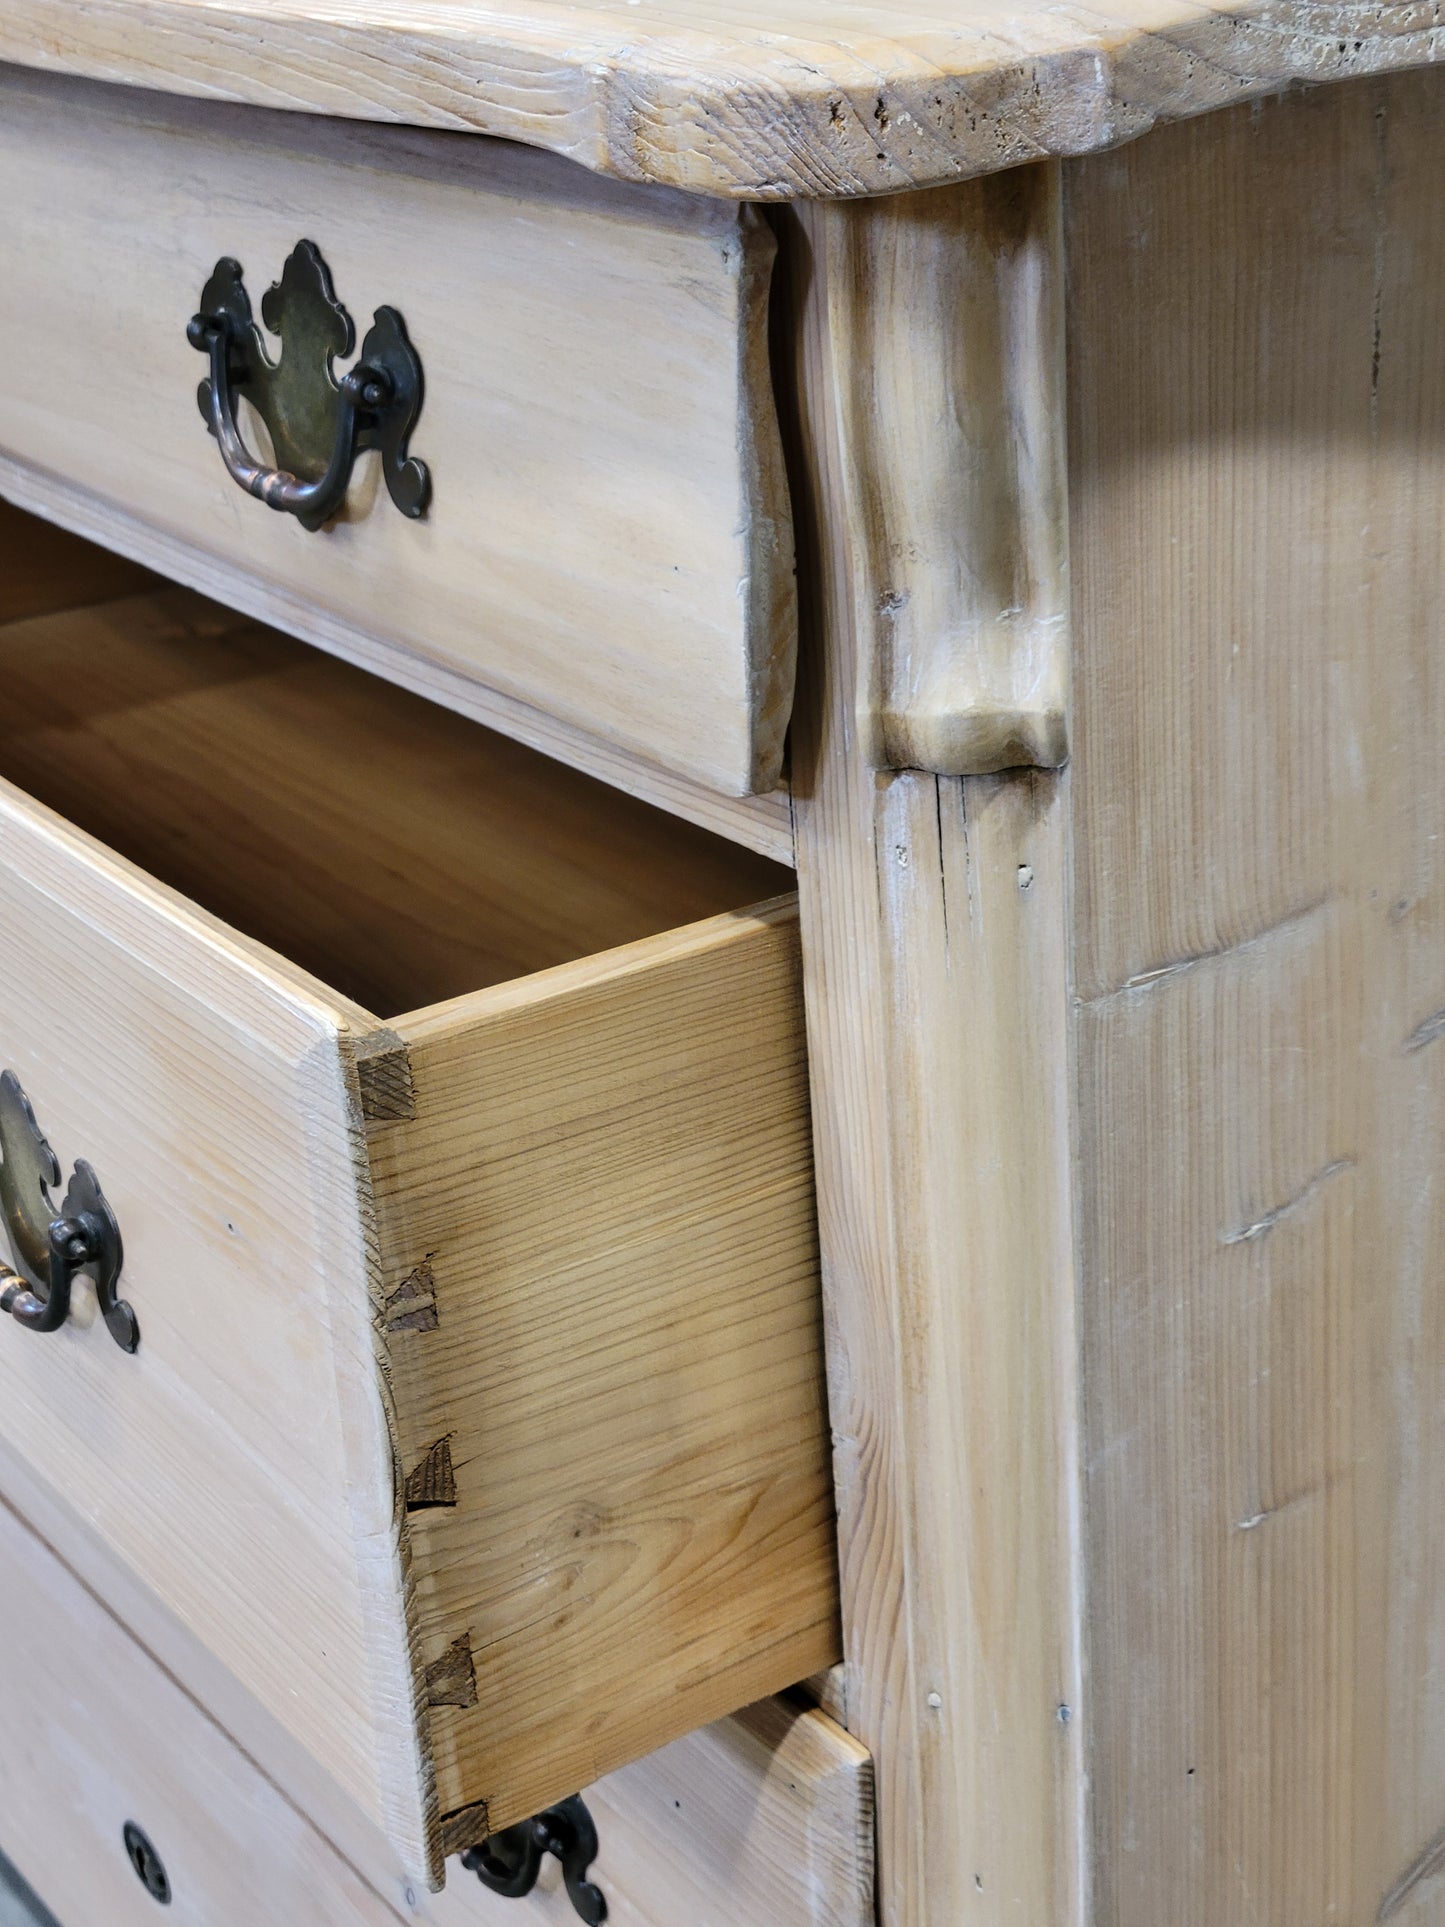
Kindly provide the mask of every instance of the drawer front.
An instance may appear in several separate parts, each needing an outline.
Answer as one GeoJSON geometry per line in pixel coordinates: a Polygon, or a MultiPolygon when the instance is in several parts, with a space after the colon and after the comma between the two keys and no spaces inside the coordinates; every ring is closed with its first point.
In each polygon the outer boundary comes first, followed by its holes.
{"type": "MultiPolygon", "coordinates": [[[[688,1736],[584,1790],[585,1803],[598,1831],[599,1853],[591,1874],[606,1900],[611,1927],[874,1927],[874,1820],[872,1763],[866,1751],[823,1713],[771,1698],[688,1736]]],[[[452,1865],[446,1890],[433,1901],[438,1927],[574,1927],[577,1919],[555,1860],[548,1860],[527,1900],[500,1899],[452,1865]]]]}
{"type": "MultiPolygon", "coordinates": [[[[349,1862],[307,1802],[287,1796],[151,1651],[12,1509],[0,1502],[0,1620],[10,1632],[0,1646],[0,1785],[0,1846],[66,1927],[144,1927],[164,1917],[195,1927],[264,1927],[293,1922],[312,1927],[513,1927],[577,1921],[550,1860],[528,1900],[497,1898],[453,1861],[444,1893],[431,1894],[402,1876],[381,1841],[352,1837],[349,1862]],[[139,1826],[161,1863],[171,1898],[163,1916],[126,1855],[126,1826],[139,1826]]],[[[600,1841],[591,1875],[603,1891],[615,1927],[865,1927],[872,1919],[872,1770],[867,1753],[822,1714],[770,1699],[688,1737],[584,1790],[600,1841]]]]}
{"type": "Polygon", "coordinates": [[[73,519],[185,581],[465,706],[468,687],[489,690],[649,762],[736,796],[775,786],[792,692],[795,625],[789,511],[768,373],[766,311],[773,242],[760,216],[746,208],[602,182],[551,156],[480,140],[221,107],[0,68],[0,332],[24,349],[0,369],[0,455],[73,492],[73,519]],[[185,328],[217,259],[240,260],[254,308],[302,238],[317,244],[361,336],[379,305],[399,308],[423,366],[425,396],[412,450],[430,466],[435,492],[424,520],[404,519],[380,484],[379,456],[363,455],[343,515],[319,534],[242,493],[228,478],[195,403],[204,365],[185,328]]]}
{"type": "Polygon", "coordinates": [[[23,1086],[64,1172],[87,1159],[117,1215],[124,1244],[123,1293],[140,1322],[140,1348],[127,1356],[94,1316],[94,1299],[78,1289],[71,1321],[44,1335],[0,1319],[0,1433],[285,1726],[313,1751],[417,1867],[427,1861],[426,1781],[416,1733],[389,1431],[380,1397],[370,1318],[368,1215],[351,1056],[357,1013],[3,784],[0,788],[0,925],[7,933],[7,964],[0,981],[0,1056],[23,1086]]]}
{"type": "MultiPolygon", "coordinates": [[[[122,1287],[142,1330],[134,1355],[113,1345],[87,1289],[59,1331],[34,1334],[0,1319],[0,1438],[327,1771],[423,1876],[453,1850],[836,1658],[837,1595],[794,900],[662,932],[383,1021],[169,889],[12,786],[0,784],[0,925],[12,938],[0,990],[0,1060],[22,1083],[60,1160],[93,1165],[125,1238],[122,1287]]],[[[352,754],[333,764],[300,644],[226,635],[224,616],[151,637],[156,599],[139,596],[107,611],[14,626],[48,663],[97,664],[85,697],[29,713],[12,690],[7,760],[199,881],[210,862],[238,916],[253,896],[268,916],[304,870],[324,890],[319,923],[350,922],[340,944],[429,950],[431,931],[373,921],[341,853],[366,804],[342,805],[348,768],[371,772],[393,833],[388,746],[361,723],[395,693],[319,656],[334,734],[352,754]]],[[[563,834],[565,780],[507,763],[509,797],[551,806],[535,842],[514,816],[492,882],[563,834]]],[[[431,774],[392,738],[431,835],[467,848],[477,829],[445,820],[444,797],[478,767],[462,743],[431,774]]],[[[403,843],[376,852],[371,888],[412,860],[443,862],[439,849],[403,843]]]]}

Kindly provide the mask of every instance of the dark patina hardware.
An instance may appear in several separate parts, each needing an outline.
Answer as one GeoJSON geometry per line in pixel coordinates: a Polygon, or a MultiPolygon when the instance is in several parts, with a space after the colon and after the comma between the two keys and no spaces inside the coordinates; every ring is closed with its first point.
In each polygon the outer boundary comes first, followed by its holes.
{"type": "Polygon", "coordinates": [[[90,1164],[78,1159],[58,1211],[50,1194],[60,1181],[60,1166],[14,1073],[0,1073],[0,1200],[15,1270],[0,1263],[0,1310],[35,1332],[59,1330],[69,1316],[72,1286],[82,1273],[92,1280],[106,1326],[118,1345],[134,1353],[140,1337],[132,1308],[115,1295],[124,1257],[119,1226],[90,1164]]]}
{"type": "Polygon", "coordinates": [[[356,364],[338,378],[333,363],[351,352],[356,337],[352,319],[335,295],[329,272],[313,242],[300,241],[286,261],[281,278],[261,298],[262,319],[283,345],[279,362],[271,362],[253,317],[240,263],[228,257],[217,262],[186,332],[192,345],[209,356],[211,373],[198,389],[199,408],[220,448],[227,471],[240,486],[275,510],[291,513],[309,530],[319,529],[343,504],[356,457],[365,450],[378,449],[391,501],[409,518],[424,514],[432,491],[427,467],[406,451],[423,400],[422,368],[397,310],[378,307],[356,364]],[[237,403],[242,397],[254,407],[268,429],[278,466],[268,469],[249,453],[237,422],[237,403]]]}
{"type": "Polygon", "coordinates": [[[524,1897],[533,1891],[546,1855],[554,1855],[561,1863],[565,1888],[577,1915],[591,1927],[597,1927],[608,1919],[605,1895],[585,1876],[600,1850],[595,1824],[580,1796],[571,1796],[529,1820],[502,1831],[461,1855],[461,1863],[493,1892],[506,1897],[524,1897]]]}
{"type": "Polygon", "coordinates": [[[149,1839],[140,1827],[133,1822],[126,1822],[123,1831],[123,1840],[126,1852],[134,1871],[153,1899],[164,1905],[170,1904],[172,1897],[170,1882],[163,1863],[149,1839]]]}

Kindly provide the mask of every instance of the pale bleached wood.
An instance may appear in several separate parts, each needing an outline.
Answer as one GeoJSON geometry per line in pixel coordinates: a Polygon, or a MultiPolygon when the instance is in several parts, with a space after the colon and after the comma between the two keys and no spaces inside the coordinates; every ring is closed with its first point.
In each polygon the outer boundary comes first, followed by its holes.
{"type": "Polygon", "coordinates": [[[1283,101],[1169,132],[1070,173],[1071,479],[1077,639],[1073,815],[1081,1322],[1088,1505],[1091,1851],[1097,1927],[1278,1927],[1289,1920],[1428,1927],[1442,1912],[1440,1832],[1445,1816],[1445,1679],[1439,1660],[1445,1577],[1445,1338],[1440,1289],[1445,1101],[1445,681],[1444,677],[1445,377],[1436,344],[1445,280],[1439,195],[1445,75],[1418,75],[1283,101]]]}
{"type": "MultiPolygon", "coordinates": [[[[875,535],[844,515],[848,415],[838,388],[855,377],[837,343],[889,336],[908,352],[906,331],[868,322],[859,309],[909,297],[909,281],[859,281],[854,224],[876,218],[860,206],[806,209],[785,241],[796,297],[801,566],[818,629],[804,633],[806,674],[794,738],[794,787],[841,1551],[849,1726],[873,1751],[879,1778],[879,1899],[886,1927],[932,1927],[938,1922],[1082,1924],[1074,1343],[1065,1037],[1066,777],[1034,772],[966,779],[875,772],[856,727],[857,670],[885,583],[869,573],[875,535]]],[[[940,425],[933,405],[878,431],[929,448],[940,425]]],[[[937,216],[953,233],[956,210],[941,197],[896,207],[906,228],[937,216]]],[[[917,328],[952,325],[914,306],[917,328]]],[[[879,392],[904,397],[908,384],[888,379],[879,392]]]]}
{"type": "MultiPolygon", "coordinates": [[[[627,754],[530,706],[505,697],[460,674],[370,639],[241,568],[215,560],[93,495],[42,472],[14,463],[0,453],[0,494],[27,511],[26,524],[42,517],[97,544],[108,543],[174,583],[184,583],[236,610],[298,636],[564,764],[781,863],[792,864],[791,813],[786,785],[763,796],[727,797],[627,754]]],[[[115,578],[98,562],[84,564],[105,587],[100,600],[138,586],[133,577],[115,578]]],[[[67,601],[63,588],[49,607],[79,606],[86,598],[79,594],[67,601]]],[[[39,531],[16,542],[43,549],[47,538],[39,531]]],[[[120,569],[131,565],[117,556],[120,569]]]]}
{"type": "Polygon", "coordinates": [[[444,669],[705,786],[738,796],[776,787],[792,691],[795,621],[789,512],[767,371],[767,295],[774,243],[757,212],[657,190],[623,191],[550,157],[503,145],[226,108],[8,70],[0,78],[0,332],[30,346],[0,377],[0,441],[9,457],[92,493],[196,552],[195,568],[232,567],[289,599],[300,633],[344,652],[382,650],[444,669]],[[241,260],[255,307],[302,235],[321,246],[340,297],[361,326],[382,302],[400,308],[425,369],[426,399],[412,448],[433,467],[434,501],[419,523],[399,515],[366,459],[340,518],[319,535],[242,494],[228,478],[195,404],[202,364],[184,330],[217,258],[241,260]],[[97,285],[107,286],[107,338],[124,343],[124,376],[95,347],[86,316],[97,285]]]}
{"type": "Polygon", "coordinates": [[[432,1922],[429,1891],[405,1867],[394,1845],[301,1740],[289,1732],[213,1653],[193,1627],[186,1625],[50,1483],[27,1457],[0,1434],[0,1497],[108,1610],[186,1696],[209,1716],[305,1819],[397,1913],[409,1921],[432,1922]]]}
{"type": "MultiPolygon", "coordinates": [[[[771,1699],[695,1733],[584,1790],[602,1848],[592,1873],[607,1898],[611,1927],[873,1927],[873,1829],[871,1765],[866,1751],[823,1714],[771,1699]]],[[[431,1903],[439,1927],[566,1927],[577,1918],[552,1864],[524,1904],[490,1895],[458,1868],[445,1891],[431,1903]]]]}
{"type": "Polygon", "coordinates": [[[127,1862],[122,1830],[131,1820],[142,1826],[166,1865],[175,1916],[192,1927],[236,1927],[237,1922],[304,1922],[313,1927],[394,1927],[400,1917],[275,1788],[8,1506],[0,1501],[0,1618],[8,1632],[0,1647],[0,1782],[0,1847],[66,1927],[153,1927],[159,1909],[127,1862]]]}
{"type": "Polygon", "coordinates": [[[857,729],[863,755],[882,768],[918,768],[949,775],[981,774],[1021,765],[1058,766],[1067,756],[1067,536],[1064,481],[1062,272],[1057,169],[1046,166],[1015,171],[942,194],[876,202],[850,220],[838,241],[852,252],[836,271],[889,294],[837,313],[828,338],[841,460],[831,512],[849,521],[859,623],[857,729]]]}
{"type": "MultiPolygon", "coordinates": [[[[725,1907],[716,1927],[870,1927],[873,1859],[871,1762],[865,1751],[830,1719],[777,1701],[761,1703],[684,1738],[583,1790],[604,1838],[598,1874],[607,1892],[614,1927],[708,1927],[706,1906],[725,1907]]],[[[228,1801],[227,1815],[260,1815],[258,1832],[241,1840],[262,1855],[274,1789],[391,1910],[378,1913],[424,1927],[478,1927],[564,1918],[552,1875],[544,1875],[538,1898],[525,1904],[495,1900],[453,1861],[444,1891],[430,1894],[406,1875],[389,1843],[348,1803],[308,1753],[287,1745],[264,1712],[169,1613],[0,1440],[0,1487],[34,1532],[128,1632],[133,1643],[121,1667],[140,1704],[128,1730],[107,1747],[112,1772],[131,1785],[130,1762],[150,1766],[149,1733],[173,1735],[160,1759],[165,1775],[184,1779],[188,1754],[179,1748],[192,1712],[167,1717],[181,1696],[231,1739],[243,1757],[244,1814],[228,1801]],[[151,1671],[164,1671],[164,1707],[139,1680],[151,1671]],[[262,1769],[269,1785],[252,1791],[262,1769]]],[[[40,1826],[27,1856],[0,1825],[0,1847],[25,1861],[56,1900],[74,1889],[46,1875],[54,1847],[75,1848],[40,1826]]],[[[288,1888],[277,1918],[304,1920],[308,1889],[288,1888]]],[[[15,1725],[43,1736],[38,1751],[45,1761],[57,1726],[49,1716],[15,1725]]],[[[343,1900],[357,1891],[343,1870],[336,1884],[343,1900]]],[[[188,1843],[185,1865],[193,1870],[200,1843],[188,1843]]]]}
{"type": "Polygon", "coordinates": [[[452,1495],[411,1514],[422,1656],[447,1661],[444,1692],[430,1723],[441,1811],[484,1806],[474,1825],[501,1827],[724,1711],[788,1684],[838,1657],[836,1578],[795,901],[790,897],[396,1020],[410,1060],[413,1114],[374,1123],[370,1143],[386,1290],[424,1278],[427,1317],[398,1323],[390,1342],[403,1470],[423,1469],[414,1496],[452,1495]]]}
{"type": "MultiPolygon", "coordinates": [[[[789,874],[179,589],[0,626],[0,766],[235,922],[233,931],[8,784],[0,824],[0,911],[27,946],[4,987],[0,1043],[65,1157],[90,1156],[122,1217],[143,1348],[127,1360],[84,1317],[49,1346],[10,1327],[0,1420],[12,1457],[35,1462],[117,1562],[160,1600],[261,1705],[246,1733],[269,1761],[268,1717],[317,1755],[360,1813],[387,1833],[405,1874],[435,1873],[430,1740],[412,1703],[412,1650],[441,1735],[444,1803],[504,1826],[590,1779],[837,1657],[836,1590],[794,907],[725,917],[536,974],[538,966],[789,874]],[[392,995],[534,973],[401,1018],[394,1031],[290,959],[392,995]],[[585,1580],[585,1599],[518,1619],[517,1569],[531,1561],[533,1587],[585,1580]],[[151,1558],[158,1518],[187,1521],[200,1508],[206,1526],[151,1558]],[[426,1804],[408,1833],[392,1781],[410,1771],[426,1804]],[[396,1507],[416,1503],[416,1550],[426,1575],[413,1612],[411,1546],[396,1507]],[[505,1670],[486,1663],[488,1616],[514,1632],[505,1670]],[[549,1504],[562,1510],[551,1556],[538,1536],[549,1504]],[[307,1312],[308,1263],[332,1294],[307,1312]],[[363,1358],[375,1335],[383,1371],[367,1385],[363,1358]],[[376,1122],[370,1162],[358,1142],[361,1111],[376,1122]],[[381,1189],[387,1236],[373,1230],[372,1186],[381,1189]],[[552,1288],[561,1324],[538,1314],[552,1288]]],[[[202,1665],[206,1697],[233,1698],[202,1665]]]]}
{"type": "Polygon", "coordinates": [[[790,872],[185,590],[167,589],[0,627],[0,773],[144,869],[384,1017],[635,940],[790,888],[790,872]]]}
{"type": "Polygon", "coordinates": [[[1117,0],[1098,12],[980,0],[961,5],[915,0],[794,0],[784,9],[732,0],[661,0],[642,9],[577,0],[331,0],[8,0],[0,25],[0,57],[45,67],[262,105],[482,132],[554,149],[603,172],[715,194],[767,199],[888,193],[1115,144],[1151,127],[1297,84],[1425,65],[1439,57],[1435,15],[1396,0],[1368,11],[1319,1],[1117,0]]]}
{"type": "Polygon", "coordinates": [[[796,1690],[822,1710],[840,1725],[847,1727],[847,1668],[841,1663],[800,1683],[796,1690]]]}
{"type": "Polygon", "coordinates": [[[123,862],[11,787],[0,782],[0,920],[11,945],[0,987],[0,1054],[22,1082],[65,1169],[79,1156],[93,1163],[123,1225],[126,1293],[141,1323],[140,1351],[120,1353],[83,1297],[73,1321],[44,1341],[12,1325],[0,1339],[0,1429],[235,1672],[287,1730],[323,1757],[338,1780],[395,1840],[411,1868],[429,1865],[428,1776],[418,1744],[402,1540],[393,1514],[392,1451],[374,1369],[364,1165],[347,1037],[375,1021],[123,862]]]}

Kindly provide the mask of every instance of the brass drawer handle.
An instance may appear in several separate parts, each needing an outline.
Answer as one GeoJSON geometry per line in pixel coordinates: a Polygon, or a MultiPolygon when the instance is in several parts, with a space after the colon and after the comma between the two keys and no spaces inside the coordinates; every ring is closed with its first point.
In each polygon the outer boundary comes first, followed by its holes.
{"type": "Polygon", "coordinates": [[[78,1159],[58,1213],[49,1194],[60,1181],[60,1164],[36,1121],[31,1105],[15,1074],[7,1069],[0,1077],[0,1199],[15,1269],[0,1263],[0,1310],[35,1332],[57,1331],[68,1319],[73,1281],[83,1273],[92,1279],[105,1324],[118,1345],[133,1353],[139,1342],[138,1325],[130,1305],[115,1296],[124,1258],[119,1225],[90,1164],[78,1159]]]}
{"type": "Polygon", "coordinates": [[[338,379],[332,363],[352,350],[356,334],[351,317],[335,296],[329,272],[313,242],[300,241],[286,261],[281,278],[261,299],[262,319],[282,343],[281,359],[272,363],[253,317],[240,263],[228,257],[217,262],[186,333],[193,347],[209,356],[210,375],[197,390],[200,410],[220,448],[227,472],[245,491],[315,531],[339,511],[344,502],[356,456],[372,447],[381,451],[384,478],[393,502],[409,518],[423,515],[432,490],[427,466],[406,451],[423,399],[422,369],[397,310],[378,307],[357,363],[338,379]],[[279,467],[266,468],[249,452],[237,423],[237,400],[245,397],[267,425],[279,467]]]}

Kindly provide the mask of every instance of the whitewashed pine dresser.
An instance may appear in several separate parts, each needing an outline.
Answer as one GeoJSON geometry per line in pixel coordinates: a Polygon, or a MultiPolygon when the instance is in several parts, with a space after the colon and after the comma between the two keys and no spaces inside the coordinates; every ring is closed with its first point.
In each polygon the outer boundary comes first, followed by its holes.
{"type": "Polygon", "coordinates": [[[731,4],[723,0],[2,0],[0,71],[0,1843],[68,1927],[611,1921],[665,1927],[1426,1927],[1445,1918],[1445,89],[1436,12],[1403,4],[731,4]]]}

